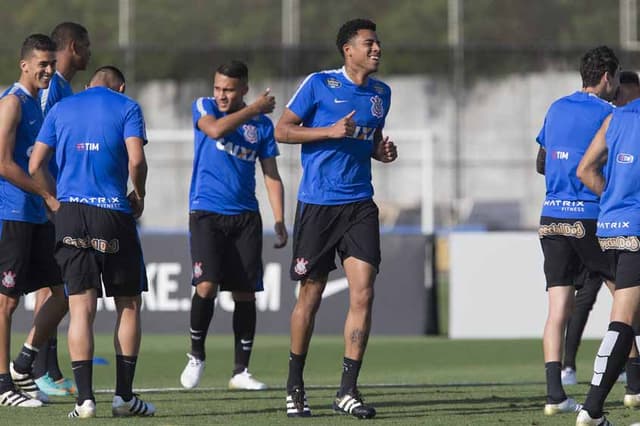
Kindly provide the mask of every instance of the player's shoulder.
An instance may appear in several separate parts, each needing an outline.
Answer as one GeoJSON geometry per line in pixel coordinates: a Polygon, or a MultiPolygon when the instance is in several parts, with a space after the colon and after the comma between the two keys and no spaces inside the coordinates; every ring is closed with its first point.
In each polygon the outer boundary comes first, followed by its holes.
{"type": "Polygon", "coordinates": [[[194,109],[200,111],[200,112],[204,112],[206,108],[212,108],[215,110],[217,109],[217,105],[214,98],[212,97],[199,97],[195,99],[194,100],[192,104],[192,105],[194,109]]]}
{"type": "Polygon", "coordinates": [[[21,88],[19,84],[14,84],[8,88],[4,92],[0,97],[0,104],[4,108],[21,108],[22,104],[26,103],[28,101],[29,97],[21,88]]]}
{"type": "Polygon", "coordinates": [[[265,128],[273,127],[273,122],[270,117],[264,114],[259,114],[261,115],[256,116],[253,120],[258,127],[265,128]]]}

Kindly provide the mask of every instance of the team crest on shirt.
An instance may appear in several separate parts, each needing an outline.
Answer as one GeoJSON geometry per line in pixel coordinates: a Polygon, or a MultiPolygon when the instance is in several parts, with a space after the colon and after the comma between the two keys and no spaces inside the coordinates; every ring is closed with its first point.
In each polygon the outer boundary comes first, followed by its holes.
{"type": "Polygon", "coordinates": [[[16,274],[12,271],[10,270],[6,272],[3,272],[2,285],[7,288],[11,288],[15,287],[15,280],[16,274]]]}
{"type": "Polygon", "coordinates": [[[340,81],[334,78],[328,78],[326,81],[328,87],[334,89],[342,87],[342,85],[340,81]]]}
{"type": "Polygon", "coordinates": [[[299,275],[301,276],[305,275],[308,271],[307,269],[307,265],[310,261],[303,259],[305,258],[296,258],[296,263],[294,268],[294,272],[299,275]]]}
{"type": "Polygon", "coordinates": [[[195,279],[199,278],[203,275],[202,262],[195,262],[193,265],[193,275],[195,279]]]}
{"type": "Polygon", "coordinates": [[[248,124],[242,125],[243,129],[243,134],[246,141],[253,144],[258,142],[258,132],[256,126],[248,124]]]}
{"type": "Polygon", "coordinates": [[[376,96],[371,97],[370,100],[372,104],[371,111],[372,115],[377,118],[382,118],[384,114],[384,110],[382,98],[376,95],[376,96]]]}

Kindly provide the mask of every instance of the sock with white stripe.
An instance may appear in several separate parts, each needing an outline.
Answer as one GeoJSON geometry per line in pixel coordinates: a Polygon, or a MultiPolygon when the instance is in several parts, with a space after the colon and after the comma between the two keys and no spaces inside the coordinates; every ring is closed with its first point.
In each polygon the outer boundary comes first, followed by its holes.
{"type": "Polygon", "coordinates": [[[617,379],[628,357],[629,352],[633,343],[634,333],[632,327],[621,322],[611,322],[598,350],[594,364],[594,372],[590,388],[585,401],[584,408],[592,418],[597,418],[602,417],[604,402],[607,396],[617,379]]]}
{"type": "Polygon", "coordinates": [[[341,380],[341,384],[339,394],[340,396],[344,395],[348,393],[353,393],[357,386],[357,381],[362,363],[362,360],[355,360],[345,357],[343,359],[343,371],[341,380]]]}
{"type": "Polygon", "coordinates": [[[208,331],[214,312],[214,298],[209,299],[200,297],[196,291],[192,298],[192,303],[190,317],[191,354],[199,359],[204,361],[206,357],[205,348],[205,342],[208,331]]]}
{"type": "Polygon", "coordinates": [[[233,316],[233,328],[235,340],[235,366],[233,372],[234,375],[242,372],[248,367],[255,335],[257,317],[256,312],[256,306],[255,301],[236,301],[233,316]]]}
{"type": "Polygon", "coordinates": [[[137,361],[137,356],[132,356],[116,355],[116,387],[115,394],[120,396],[125,401],[129,401],[133,396],[132,387],[137,361]]]}

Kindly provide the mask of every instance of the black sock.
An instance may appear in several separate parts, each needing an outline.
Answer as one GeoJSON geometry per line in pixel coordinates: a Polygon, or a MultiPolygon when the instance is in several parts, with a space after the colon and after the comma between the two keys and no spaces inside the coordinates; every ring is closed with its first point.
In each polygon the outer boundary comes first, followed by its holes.
{"type": "Polygon", "coordinates": [[[626,361],[633,342],[634,333],[632,327],[626,324],[619,322],[611,322],[607,331],[598,350],[594,364],[594,375],[584,404],[584,408],[592,418],[600,418],[603,414],[603,410],[604,402],[613,385],[617,379],[626,361]]]}
{"type": "Polygon", "coordinates": [[[78,391],[77,403],[81,404],[88,399],[95,401],[92,388],[92,380],[93,360],[84,360],[82,361],[72,361],[71,363],[75,381],[78,391]]]}
{"type": "Polygon", "coordinates": [[[15,371],[22,374],[27,373],[31,373],[32,369],[32,365],[36,356],[39,350],[25,343],[21,349],[17,357],[13,363],[15,371]]]}
{"type": "Polygon", "coordinates": [[[34,378],[40,378],[44,376],[47,372],[47,363],[48,345],[45,343],[39,350],[36,355],[34,361],[32,365],[32,373],[34,378]]]}
{"type": "Polygon", "coordinates": [[[209,299],[201,298],[196,291],[192,298],[192,303],[190,317],[191,349],[191,354],[199,359],[204,361],[206,357],[205,350],[205,342],[211,320],[213,316],[215,299],[209,299]]]}
{"type": "Polygon", "coordinates": [[[115,394],[123,398],[126,401],[130,401],[133,395],[132,389],[132,385],[135,373],[136,364],[137,360],[137,356],[132,356],[116,355],[116,371],[117,377],[115,394]]]}
{"type": "Polygon", "coordinates": [[[256,327],[256,306],[255,301],[237,301],[235,305],[233,316],[233,328],[235,340],[235,364],[233,372],[234,375],[240,373],[248,368],[256,327]]]}
{"type": "Polygon", "coordinates": [[[7,374],[0,374],[0,394],[4,393],[10,390],[14,390],[15,388],[14,384],[10,375],[10,373],[5,373],[7,374]]]}
{"type": "Polygon", "coordinates": [[[46,365],[47,371],[50,377],[55,381],[62,379],[63,375],[60,368],[58,360],[57,341],[57,337],[50,337],[47,343],[48,347],[46,353],[46,365]]]}
{"type": "Polygon", "coordinates": [[[640,394],[640,357],[635,357],[633,358],[628,358],[625,368],[626,372],[627,379],[626,394],[640,394]]]}
{"type": "Polygon", "coordinates": [[[343,357],[343,369],[340,388],[339,394],[342,396],[348,393],[352,393],[356,390],[357,386],[357,381],[360,370],[363,361],[354,360],[349,358],[343,357]]]}
{"type": "Polygon", "coordinates": [[[290,393],[296,388],[304,388],[303,373],[307,354],[298,355],[290,352],[289,359],[289,373],[287,381],[287,392],[290,393]]]}
{"type": "Polygon", "coordinates": [[[567,399],[567,397],[561,383],[561,363],[557,361],[545,363],[545,369],[547,388],[547,403],[554,404],[559,403],[567,399]]]}

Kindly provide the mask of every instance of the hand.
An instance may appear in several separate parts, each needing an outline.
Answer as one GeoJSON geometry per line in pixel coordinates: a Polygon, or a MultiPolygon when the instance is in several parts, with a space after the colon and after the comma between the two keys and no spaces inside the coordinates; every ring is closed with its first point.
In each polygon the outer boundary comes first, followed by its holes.
{"type": "Polygon", "coordinates": [[[356,111],[354,110],[348,114],[330,127],[329,138],[337,139],[346,137],[354,135],[356,125],[353,117],[356,111]]]}
{"type": "Polygon", "coordinates": [[[50,212],[55,214],[58,210],[60,206],[60,202],[54,196],[50,196],[48,197],[44,197],[44,199],[46,206],[50,212]]]}
{"type": "Polygon", "coordinates": [[[276,237],[276,241],[274,244],[274,248],[278,249],[284,247],[286,244],[288,239],[288,235],[286,227],[283,222],[276,222],[274,226],[276,237]]]}
{"type": "Polygon", "coordinates": [[[144,197],[139,198],[135,192],[136,191],[132,191],[128,194],[127,199],[129,200],[132,212],[133,218],[137,219],[141,216],[144,209],[144,197]]]}
{"type": "Polygon", "coordinates": [[[274,109],[276,104],[274,96],[270,95],[270,88],[267,88],[264,93],[255,100],[251,105],[251,106],[257,110],[258,114],[266,114],[271,113],[274,109]]]}
{"type": "Polygon", "coordinates": [[[398,156],[397,152],[397,148],[393,141],[389,140],[389,137],[387,136],[375,146],[373,158],[384,163],[388,163],[396,160],[398,156]]]}

